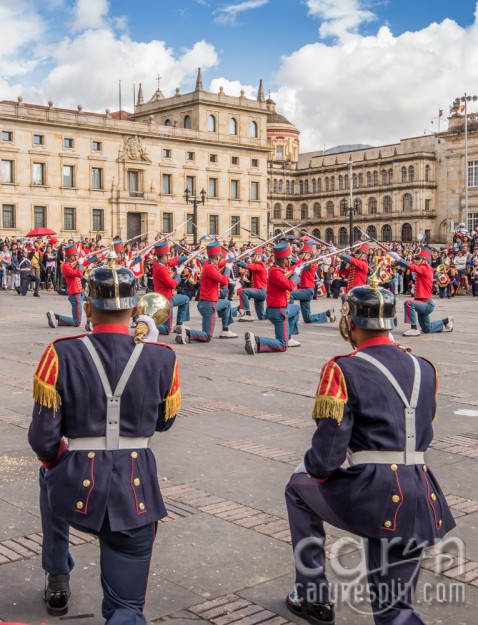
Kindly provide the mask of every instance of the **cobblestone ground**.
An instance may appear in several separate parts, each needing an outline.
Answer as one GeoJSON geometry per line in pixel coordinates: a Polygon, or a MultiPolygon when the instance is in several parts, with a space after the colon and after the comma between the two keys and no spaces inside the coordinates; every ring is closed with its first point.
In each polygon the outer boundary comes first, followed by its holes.
{"type": "MultiPolygon", "coordinates": [[[[310,416],[321,367],[331,355],[348,352],[348,347],[339,336],[337,324],[299,327],[301,346],[285,353],[249,356],[244,352],[244,331],[272,335],[271,323],[235,323],[238,340],[214,340],[208,345],[176,346],[173,336],[163,339],[175,347],[181,368],[183,401],[180,417],[170,432],[154,437],[153,447],[158,460],[159,477],[170,515],[160,525],[152,563],[145,613],[149,623],[211,623],[215,625],[285,625],[293,619],[283,601],[293,582],[293,566],[283,493],[288,477],[308,445],[314,428],[310,416]]],[[[399,339],[406,328],[401,321],[404,298],[399,298],[399,326],[394,336],[436,363],[440,379],[435,440],[426,457],[448,496],[458,524],[453,536],[465,549],[446,559],[431,552],[423,563],[416,606],[428,624],[475,624],[478,599],[478,396],[476,392],[478,367],[478,300],[467,296],[446,301],[437,300],[433,318],[455,316],[455,330],[451,333],[399,339]]],[[[38,505],[37,462],[25,439],[32,406],[32,375],[47,341],[70,334],[67,328],[50,329],[46,322],[45,311],[69,312],[67,298],[42,291],[40,299],[2,291],[0,303],[0,621],[21,621],[34,625],[60,622],[46,615],[42,595],[44,580],[40,556],[42,538],[38,505]]],[[[72,531],[71,547],[76,563],[71,582],[72,590],[69,617],[84,625],[102,624],[98,545],[89,535],[72,531]]],[[[330,527],[328,545],[330,581],[334,584],[361,561],[360,543],[343,533],[330,527]]],[[[337,624],[352,625],[372,624],[365,592],[345,597],[344,586],[338,586],[337,624]]],[[[340,307],[338,300],[323,299],[313,303],[313,312],[340,307]]],[[[199,328],[201,322],[193,301],[191,327],[199,328]]]]}

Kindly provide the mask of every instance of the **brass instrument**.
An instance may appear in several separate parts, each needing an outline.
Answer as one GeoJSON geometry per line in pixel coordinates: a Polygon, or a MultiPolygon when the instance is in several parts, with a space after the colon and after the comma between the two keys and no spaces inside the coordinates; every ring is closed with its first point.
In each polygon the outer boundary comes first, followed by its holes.
{"type": "MultiPolygon", "coordinates": [[[[164,296],[158,293],[150,293],[142,296],[139,300],[137,308],[137,314],[142,315],[146,315],[152,318],[157,326],[158,326],[165,322],[168,318],[171,312],[171,306],[169,300],[164,296]]],[[[140,321],[135,328],[134,337],[135,343],[140,343],[149,331],[148,325],[144,322],[140,321]]]]}
{"type": "Polygon", "coordinates": [[[449,259],[445,259],[445,262],[437,266],[436,271],[438,285],[441,287],[445,287],[449,284],[450,280],[447,271],[448,268],[446,262],[449,259]]]}
{"type": "Polygon", "coordinates": [[[378,288],[381,284],[390,280],[390,275],[386,269],[387,265],[388,265],[386,261],[380,261],[377,265],[374,271],[369,278],[369,283],[370,287],[374,289],[378,288]]]}

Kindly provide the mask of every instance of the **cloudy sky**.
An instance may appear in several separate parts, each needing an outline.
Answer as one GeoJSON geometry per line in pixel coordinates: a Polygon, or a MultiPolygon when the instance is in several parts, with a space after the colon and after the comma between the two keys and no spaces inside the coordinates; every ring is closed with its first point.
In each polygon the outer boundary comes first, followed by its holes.
{"type": "MultiPolygon", "coordinates": [[[[160,87],[167,97],[179,86],[183,92],[193,89],[198,66],[202,68],[205,89],[216,92],[223,85],[225,93],[237,96],[242,88],[249,97],[256,97],[260,78],[281,112],[300,129],[302,152],[348,143],[384,144],[437,129],[439,109],[443,110],[441,129],[445,128],[449,106],[456,96],[478,93],[478,14],[476,0],[245,0],[67,0],[0,0],[0,99],[15,99],[21,94],[25,102],[45,104],[51,99],[56,106],[76,108],[79,103],[88,111],[118,110],[118,84],[121,79],[123,109],[133,109],[133,85],[143,84],[145,99],[153,94],[160,76],[160,87]]],[[[470,103],[470,111],[476,110],[476,103],[470,103]]]]}

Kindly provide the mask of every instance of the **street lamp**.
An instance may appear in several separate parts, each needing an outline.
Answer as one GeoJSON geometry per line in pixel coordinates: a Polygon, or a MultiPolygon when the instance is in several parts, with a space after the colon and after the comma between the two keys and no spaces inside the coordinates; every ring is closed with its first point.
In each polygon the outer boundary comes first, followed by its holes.
{"type": "Polygon", "coordinates": [[[467,112],[467,102],[474,101],[478,100],[478,96],[475,95],[471,96],[465,93],[464,96],[459,97],[455,98],[454,102],[454,106],[459,107],[461,102],[465,103],[464,104],[465,123],[464,136],[464,144],[465,154],[464,173],[465,195],[465,227],[468,228],[468,135],[467,112]]]}
{"type": "Polygon", "coordinates": [[[198,216],[197,209],[200,201],[204,206],[205,202],[206,193],[203,187],[200,193],[201,198],[197,200],[196,193],[191,199],[191,191],[187,187],[184,193],[186,203],[189,204],[191,201],[193,208],[193,242],[195,247],[197,244],[197,221],[198,216]]]}

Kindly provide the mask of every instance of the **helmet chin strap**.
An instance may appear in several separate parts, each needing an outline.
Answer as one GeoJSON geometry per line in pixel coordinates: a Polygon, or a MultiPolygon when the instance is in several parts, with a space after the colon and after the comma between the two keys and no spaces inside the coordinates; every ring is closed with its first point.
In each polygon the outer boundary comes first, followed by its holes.
{"type": "Polygon", "coordinates": [[[356,348],[356,345],[352,339],[351,333],[347,323],[347,315],[342,315],[339,324],[339,331],[342,338],[347,342],[351,344],[354,349],[356,348]]]}

